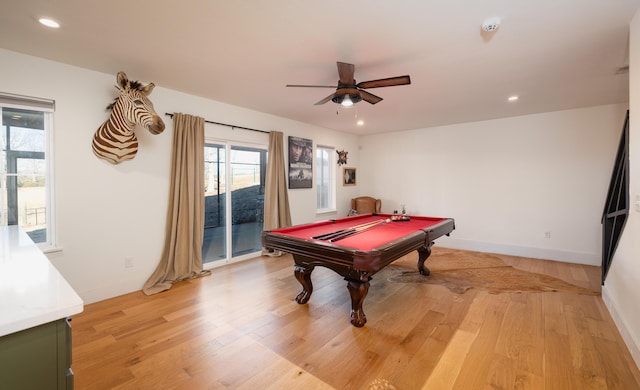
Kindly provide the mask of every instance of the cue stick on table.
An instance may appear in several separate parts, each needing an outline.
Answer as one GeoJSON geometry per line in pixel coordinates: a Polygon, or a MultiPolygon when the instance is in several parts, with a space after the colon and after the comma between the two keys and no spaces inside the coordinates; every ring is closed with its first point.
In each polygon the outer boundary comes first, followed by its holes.
{"type": "Polygon", "coordinates": [[[343,239],[361,232],[367,230],[384,223],[390,222],[389,218],[388,220],[381,219],[374,224],[371,225],[363,228],[361,228],[347,232],[342,234],[337,237],[333,237],[327,241],[332,242],[338,241],[343,239]]]}
{"type": "Polygon", "coordinates": [[[311,237],[314,239],[323,240],[328,240],[336,236],[338,236],[344,233],[354,231],[357,229],[365,228],[369,226],[372,226],[379,223],[379,222],[383,220],[378,220],[354,226],[349,228],[343,229],[336,231],[315,236],[311,237]]]}

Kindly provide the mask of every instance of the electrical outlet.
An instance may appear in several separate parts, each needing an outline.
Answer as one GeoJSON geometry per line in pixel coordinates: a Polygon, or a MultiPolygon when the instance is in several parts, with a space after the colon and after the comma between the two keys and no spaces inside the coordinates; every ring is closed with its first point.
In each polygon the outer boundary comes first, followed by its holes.
{"type": "Polygon", "coordinates": [[[551,237],[551,233],[552,232],[548,231],[544,233],[544,237],[547,239],[550,239],[551,237]]]}
{"type": "Polygon", "coordinates": [[[125,263],[124,261],[125,268],[132,268],[134,265],[134,261],[133,257],[125,257],[125,263]]]}

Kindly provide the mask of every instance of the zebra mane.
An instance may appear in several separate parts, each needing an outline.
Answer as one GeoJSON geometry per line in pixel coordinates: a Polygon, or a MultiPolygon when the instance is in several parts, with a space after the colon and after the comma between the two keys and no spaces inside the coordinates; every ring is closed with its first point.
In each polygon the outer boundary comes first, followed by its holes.
{"type": "MultiPolygon", "coordinates": [[[[128,84],[128,89],[132,89],[140,91],[145,87],[138,81],[130,81],[132,80],[128,81],[129,85],[128,84]]],[[[114,107],[119,97],[116,97],[113,102],[109,104],[106,108],[108,110],[112,110],[114,107]]]]}

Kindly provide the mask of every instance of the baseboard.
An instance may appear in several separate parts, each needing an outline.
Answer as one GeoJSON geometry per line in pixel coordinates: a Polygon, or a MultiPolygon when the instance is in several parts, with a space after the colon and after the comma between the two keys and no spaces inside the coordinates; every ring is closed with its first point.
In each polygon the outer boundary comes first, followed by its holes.
{"type": "Polygon", "coordinates": [[[449,237],[441,237],[435,243],[436,245],[450,248],[509,255],[566,262],[571,263],[599,266],[601,265],[601,255],[599,254],[565,251],[552,249],[499,244],[460,239],[449,237]]]}
{"type": "Polygon", "coordinates": [[[605,284],[602,288],[602,298],[609,312],[627,347],[628,348],[637,367],[640,367],[640,347],[636,344],[622,319],[614,302],[609,295],[605,284]]]}

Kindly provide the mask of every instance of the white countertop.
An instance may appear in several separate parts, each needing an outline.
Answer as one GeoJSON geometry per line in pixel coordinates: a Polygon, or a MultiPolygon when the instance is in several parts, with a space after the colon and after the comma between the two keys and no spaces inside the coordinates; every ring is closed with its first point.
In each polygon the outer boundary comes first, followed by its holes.
{"type": "Polygon", "coordinates": [[[73,315],[83,311],[83,301],[47,258],[19,226],[0,226],[0,336],[2,336],[73,315]]]}

